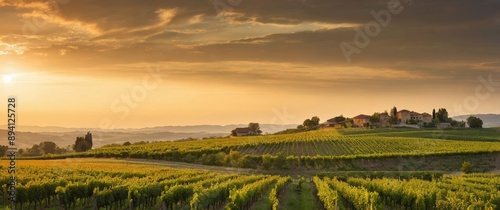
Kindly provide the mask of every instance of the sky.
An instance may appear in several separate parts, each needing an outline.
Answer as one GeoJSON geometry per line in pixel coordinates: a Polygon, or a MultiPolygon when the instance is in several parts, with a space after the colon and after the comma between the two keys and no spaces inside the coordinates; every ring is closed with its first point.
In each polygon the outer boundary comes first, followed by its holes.
{"type": "Polygon", "coordinates": [[[167,125],[234,124],[253,122],[283,124],[298,123],[313,116],[319,116],[322,121],[341,114],[350,117],[389,110],[393,107],[431,113],[433,108],[446,108],[451,115],[483,113],[499,113],[500,93],[500,2],[496,0],[469,1],[465,0],[364,0],[360,1],[344,0],[144,0],[0,0],[0,78],[1,115],[6,117],[7,97],[16,96],[18,103],[18,125],[25,125],[103,128],[137,128],[167,125]]]}

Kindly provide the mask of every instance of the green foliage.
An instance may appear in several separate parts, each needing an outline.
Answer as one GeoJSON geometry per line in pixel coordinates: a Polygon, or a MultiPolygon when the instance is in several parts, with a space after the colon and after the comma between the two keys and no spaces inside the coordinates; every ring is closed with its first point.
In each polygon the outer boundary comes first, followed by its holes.
{"type": "Polygon", "coordinates": [[[26,151],[25,155],[30,156],[39,156],[43,154],[43,152],[40,147],[40,146],[35,144],[35,145],[32,146],[32,148],[27,149],[27,153],[26,151]]]}
{"type": "Polygon", "coordinates": [[[250,124],[249,122],[248,128],[252,131],[257,134],[261,134],[263,132],[260,130],[260,126],[259,123],[255,123],[251,122],[250,124]]]}
{"type": "Polygon", "coordinates": [[[454,120],[451,121],[451,126],[454,127],[461,128],[465,128],[466,122],[462,121],[461,122],[454,120]]]}
{"type": "MultiPolygon", "coordinates": [[[[60,206],[66,209],[158,209],[161,202],[169,209],[191,209],[195,210],[210,209],[249,209],[260,197],[269,198],[270,204],[269,208],[276,209],[280,204],[286,209],[319,209],[314,203],[312,192],[315,192],[325,209],[406,209],[410,210],[425,209],[498,209],[500,205],[499,189],[500,181],[500,174],[496,173],[434,176],[431,180],[424,180],[417,177],[419,172],[414,172],[415,177],[410,177],[411,173],[400,172],[403,178],[399,177],[395,173],[393,178],[381,177],[389,172],[372,176],[366,172],[365,177],[348,174],[345,178],[313,177],[313,183],[301,178],[298,185],[302,186],[302,192],[289,191],[283,194],[284,199],[279,200],[278,195],[282,189],[285,189],[291,177],[216,173],[203,170],[177,169],[161,166],[126,164],[114,161],[105,163],[101,160],[97,161],[86,160],[85,165],[74,162],[42,160],[44,161],[23,161],[23,170],[19,170],[16,175],[18,179],[17,204],[16,209],[55,209],[60,206]],[[316,187],[317,191],[312,190],[312,183],[316,187]]],[[[0,181],[0,185],[5,186],[9,181],[7,174],[0,181]]]]}
{"type": "Polygon", "coordinates": [[[222,166],[226,165],[228,160],[227,155],[223,152],[219,152],[215,154],[203,154],[201,158],[202,162],[202,164],[207,165],[211,165],[222,166]]]}
{"type": "Polygon", "coordinates": [[[7,155],[8,146],[0,145],[0,155],[3,156],[7,155]]]}
{"type": "Polygon", "coordinates": [[[39,144],[40,149],[42,150],[44,154],[56,154],[57,145],[53,142],[49,141],[44,141],[39,144]]]}
{"type": "Polygon", "coordinates": [[[409,119],[411,120],[408,120],[407,124],[416,125],[417,125],[419,121],[414,119],[409,119]]]}
{"type": "Polygon", "coordinates": [[[314,184],[316,185],[317,191],[317,195],[323,204],[324,208],[327,210],[337,210],[340,202],[339,197],[337,191],[332,189],[327,182],[315,176],[313,179],[314,184]]]}
{"type": "Polygon", "coordinates": [[[235,167],[241,167],[241,161],[243,158],[241,154],[237,151],[231,150],[228,156],[228,158],[230,166],[235,167]]]}
{"type": "Polygon", "coordinates": [[[207,165],[213,165],[256,168],[260,166],[264,168],[293,169],[304,167],[320,169],[331,168],[353,168],[346,161],[353,159],[364,159],[386,157],[419,156],[426,155],[437,156],[475,154],[481,154],[495,152],[500,152],[500,137],[496,129],[456,129],[444,130],[422,129],[349,129],[336,130],[332,129],[278,135],[252,136],[239,140],[232,138],[224,138],[200,140],[191,140],[176,142],[162,142],[146,144],[133,144],[129,146],[112,146],[95,149],[86,153],[70,154],[62,156],[54,156],[55,158],[68,157],[107,157],[130,158],[143,158],[200,163],[207,165]],[[233,159],[229,158],[231,151],[236,152],[233,159]]]}
{"type": "Polygon", "coordinates": [[[248,206],[252,200],[253,200],[257,197],[261,196],[263,190],[270,185],[276,181],[277,181],[278,177],[272,176],[244,186],[240,189],[234,188],[230,190],[229,197],[229,201],[226,206],[225,209],[229,210],[233,210],[248,209],[248,206]]]}
{"type": "Polygon", "coordinates": [[[278,193],[282,190],[286,183],[290,181],[292,179],[289,177],[283,177],[279,179],[278,180],[275,185],[272,189],[269,196],[269,201],[270,201],[272,206],[271,207],[272,210],[277,210],[278,208],[279,202],[278,197],[278,193]]]}
{"type": "Polygon", "coordinates": [[[380,122],[380,114],[378,112],[374,113],[371,117],[370,115],[370,119],[369,119],[372,124],[376,124],[376,123],[380,122]]]}
{"type": "Polygon", "coordinates": [[[89,150],[92,149],[93,144],[92,135],[89,131],[84,137],[77,137],[73,148],[76,152],[84,152],[89,150]]]}
{"type": "Polygon", "coordinates": [[[394,124],[398,124],[398,108],[394,107],[392,107],[391,112],[391,123],[394,124]]]}
{"type": "Polygon", "coordinates": [[[309,130],[314,129],[319,125],[320,119],[319,117],[315,116],[310,119],[308,119],[304,120],[303,124],[302,124],[304,129],[309,130]]]}
{"type": "Polygon", "coordinates": [[[473,116],[469,116],[471,117],[467,118],[467,124],[468,124],[470,128],[482,128],[483,122],[480,118],[473,116]]]}
{"type": "Polygon", "coordinates": [[[264,154],[262,157],[262,162],[261,164],[263,169],[265,170],[269,170],[271,167],[273,163],[272,158],[272,156],[268,154],[264,154]]]}
{"type": "Polygon", "coordinates": [[[472,164],[470,162],[466,161],[465,160],[462,164],[461,169],[462,172],[466,174],[468,174],[472,172],[473,168],[472,164]]]}
{"type": "Polygon", "coordinates": [[[339,115],[339,116],[334,117],[334,120],[337,122],[341,122],[346,120],[346,119],[343,115],[339,115]]]}
{"type": "Polygon", "coordinates": [[[283,153],[279,152],[276,156],[273,162],[274,167],[278,169],[289,169],[290,167],[287,162],[286,160],[286,156],[283,153]]]}
{"type": "Polygon", "coordinates": [[[436,114],[435,113],[436,118],[440,121],[439,122],[443,123],[448,122],[450,121],[448,117],[448,113],[446,109],[444,108],[440,108],[436,114]]]}
{"type": "Polygon", "coordinates": [[[331,188],[337,191],[339,195],[340,195],[346,200],[350,201],[350,204],[356,209],[382,209],[382,201],[379,195],[379,193],[370,191],[365,188],[353,186],[348,184],[344,182],[339,181],[335,178],[331,179],[327,178],[322,179],[329,184],[331,188]]]}

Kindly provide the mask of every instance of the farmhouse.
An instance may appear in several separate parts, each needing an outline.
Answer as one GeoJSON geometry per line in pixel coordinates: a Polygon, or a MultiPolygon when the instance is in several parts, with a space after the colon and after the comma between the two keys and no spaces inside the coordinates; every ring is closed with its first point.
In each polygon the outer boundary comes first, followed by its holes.
{"type": "Polygon", "coordinates": [[[235,130],[236,136],[244,136],[255,135],[255,132],[251,130],[252,129],[245,127],[247,128],[236,128],[235,130]]]}
{"type": "Polygon", "coordinates": [[[390,118],[389,114],[385,113],[381,113],[380,115],[379,113],[380,121],[378,124],[380,124],[377,126],[384,127],[388,127],[388,124],[390,120],[390,118]]]}
{"type": "Polygon", "coordinates": [[[370,116],[368,115],[361,114],[353,118],[353,124],[359,127],[365,127],[370,125],[370,116]]]}
{"type": "Polygon", "coordinates": [[[427,113],[423,113],[421,114],[413,111],[409,111],[404,109],[399,111],[398,111],[396,116],[397,116],[399,122],[402,123],[408,123],[412,121],[417,122],[428,123],[432,122],[432,115],[431,115],[427,113]]]}
{"type": "MultiPolygon", "coordinates": [[[[412,124],[416,126],[416,127],[425,125],[423,123],[432,123],[432,115],[425,113],[420,113],[404,109],[397,112],[396,116],[398,123],[405,126],[408,124],[412,124]]],[[[353,122],[354,126],[359,127],[377,126],[378,127],[391,127],[392,123],[391,116],[387,112],[379,113],[379,121],[374,123],[370,121],[371,116],[367,115],[361,114],[353,118],[353,122]]],[[[397,127],[397,125],[392,125],[393,126],[397,127]]]]}
{"type": "Polygon", "coordinates": [[[346,121],[345,120],[343,121],[338,122],[334,119],[336,118],[332,118],[328,120],[324,123],[323,122],[323,127],[329,127],[338,128],[342,128],[346,121]]]}

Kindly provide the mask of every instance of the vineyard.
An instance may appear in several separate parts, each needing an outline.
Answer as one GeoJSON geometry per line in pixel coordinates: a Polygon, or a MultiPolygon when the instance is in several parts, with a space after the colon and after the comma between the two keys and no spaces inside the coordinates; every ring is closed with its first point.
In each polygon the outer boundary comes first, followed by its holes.
{"type": "MultiPolygon", "coordinates": [[[[51,160],[53,161],[22,161],[18,170],[17,179],[16,209],[44,209],[48,208],[61,209],[197,209],[251,209],[251,205],[258,202],[265,196],[270,202],[264,204],[267,209],[276,208],[279,202],[277,195],[290,178],[281,176],[225,174],[200,170],[175,169],[163,167],[151,166],[130,165],[115,161],[100,162],[87,160],[79,161],[51,160]]],[[[6,199],[6,188],[10,181],[10,176],[4,175],[0,181],[3,191],[3,206],[9,205],[6,199]]],[[[6,167],[7,162],[2,162],[2,167],[6,167]]]]}
{"type": "Polygon", "coordinates": [[[351,177],[344,181],[340,181],[335,177],[331,178],[327,177],[322,178],[314,177],[313,180],[318,190],[318,197],[323,202],[324,208],[328,210],[343,209],[422,209],[450,209],[454,210],[471,209],[500,209],[500,174],[469,174],[471,175],[457,176],[447,175],[439,179],[431,181],[427,181],[416,179],[401,180],[392,178],[368,179],[351,177]]]}
{"type": "Polygon", "coordinates": [[[384,156],[426,154],[438,154],[490,152],[500,152],[500,135],[496,129],[489,132],[481,132],[466,130],[461,131],[449,130],[424,130],[414,131],[400,130],[381,132],[376,130],[358,129],[348,129],[339,131],[332,129],[292,134],[242,137],[199,140],[176,142],[166,142],[138,145],[111,147],[107,147],[95,150],[91,153],[96,156],[112,156],[149,157],[162,156],[167,158],[175,154],[199,156],[206,153],[213,153],[236,150],[243,154],[256,155],[283,153],[287,156],[333,156],[356,157],[384,156]],[[455,140],[442,141],[441,137],[454,137],[455,140]]]}
{"type": "MultiPolygon", "coordinates": [[[[193,169],[175,169],[166,167],[131,164],[117,160],[80,159],[70,160],[25,160],[19,162],[17,180],[16,209],[191,209],[195,210],[210,209],[281,209],[319,209],[322,205],[326,210],[341,209],[458,209],[500,209],[500,174],[445,175],[431,172],[335,172],[331,174],[326,173],[312,178],[293,180],[288,176],[266,175],[259,174],[249,175],[213,172],[193,169]],[[310,206],[300,206],[301,202],[307,201],[318,204],[310,206]],[[314,189],[300,191],[302,185],[304,189],[313,187],[314,189]]],[[[3,191],[1,206],[9,206],[6,196],[6,189],[11,178],[5,175],[0,180],[3,191]]],[[[2,168],[7,167],[7,162],[2,162],[2,168]]]]}
{"type": "Polygon", "coordinates": [[[304,168],[311,167],[320,169],[333,166],[346,170],[345,164],[352,160],[356,161],[383,158],[423,157],[427,156],[440,157],[471,155],[487,155],[489,159],[495,159],[500,153],[500,129],[484,129],[480,131],[467,129],[453,130],[367,129],[329,129],[291,134],[255,136],[196,140],[173,142],[160,142],[145,144],[137,144],[126,146],[111,146],[95,149],[85,153],[77,153],[41,158],[90,157],[109,157],[150,159],[187,162],[209,165],[222,165],[236,167],[267,168],[267,162],[287,162],[284,168],[304,168]]]}

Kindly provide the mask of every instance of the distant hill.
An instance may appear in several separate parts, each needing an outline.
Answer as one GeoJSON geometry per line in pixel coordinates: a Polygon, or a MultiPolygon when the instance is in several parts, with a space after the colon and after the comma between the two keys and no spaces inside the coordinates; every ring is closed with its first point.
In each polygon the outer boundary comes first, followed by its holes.
{"type": "Polygon", "coordinates": [[[500,114],[471,114],[471,115],[463,115],[451,117],[455,120],[460,121],[462,121],[460,120],[466,121],[467,118],[472,115],[472,116],[475,116],[479,118],[483,121],[483,127],[487,128],[494,127],[500,127],[500,114]]]}
{"type": "MultiPolygon", "coordinates": [[[[141,133],[111,132],[92,131],[93,137],[93,142],[95,147],[100,147],[107,144],[122,144],[128,141],[132,143],[143,141],[170,141],[188,138],[194,138],[198,139],[200,138],[217,136],[217,137],[229,135],[226,133],[207,133],[203,132],[183,133],[168,132],[148,133],[141,133]]],[[[84,136],[87,131],[61,132],[43,132],[39,133],[33,132],[20,132],[19,130],[16,134],[16,144],[17,148],[27,148],[44,141],[53,141],[60,147],[65,147],[74,143],[77,136],[84,136]]],[[[5,130],[0,130],[0,136],[7,136],[7,131],[5,130]]],[[[4,145],[4,143],[0,143],[0,145],[4,145]]]]}
{"type": "MultiPolygon", "coordinates": [[[[207,137],[217,137],[228,136],[233,129],[237,127],[245,127],[248,125],[241,124],[237,125],[204,125],[182,126],[164,126],[147,128],[133,129],[125,129],[103,130],[92,128],[70,128],[50,126],[46,127],[40,126],[18,126],[16,134],[17,138],[16,144],[18,148],[27,148],[44,141],[54,141],[58,146],[63,147],[74,144],[76,137],[85,135],[86,131],[92,131],[95,147],[100,147],[107,144],[122,144],[128,141],[132,143],[143,141],[170,141],[189,138],[201,139],[207,137]]],[[[265,133],[273,133],[290,128],[294,128],[298,125],[287,125],[261,124],[261,130],[265,133]]],[[[7,130],[0,130],[0,136],[7,136],[7,130]]],[[[1,146],[8,142],[2,143],[0,142],[1,146]]]]}
{"type": "MultiPolygon", "coordinates": [[[[228,135],[232,129],[239,127],[246,127],[248,124],[232,124],[230,125],[198,125],[176,126],[166,126],[150,127],[134,129],[122,129],[104,130],[96,128],[71,128],[52,126],[18,126],[16,130],[25,132],[46,133],[56,133],[79,132],[95,131],[98,130],[104,132],[110,132],[133,133],[158,133],[162,132],[185,133],[197,133],[201,132],[204,133],[219,134],[223,133],[228,135]]],[[[260,124],[261,130],[265,133],[274,133],[291,128],[296,128],[298,124],[260,124]]],[[[0,128],[6,127],[5,125],[0,128]]]]}

